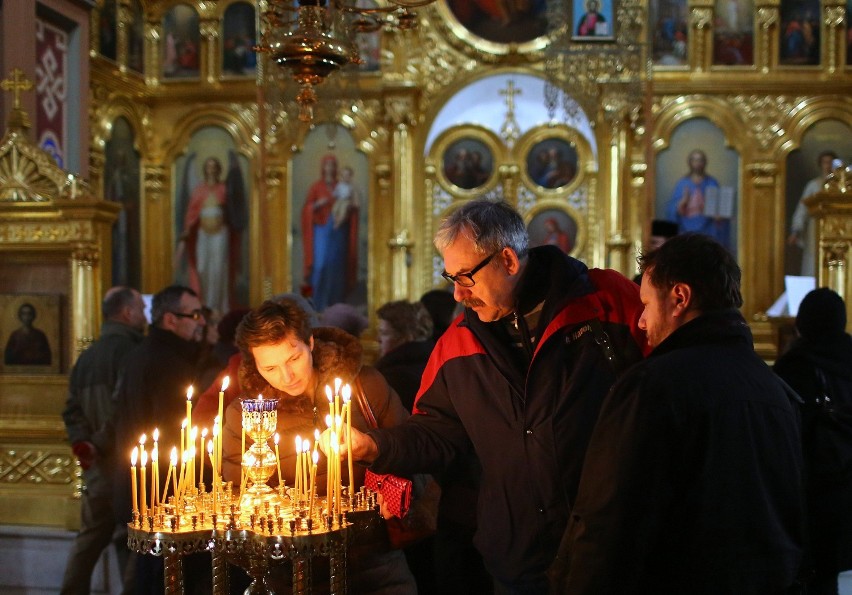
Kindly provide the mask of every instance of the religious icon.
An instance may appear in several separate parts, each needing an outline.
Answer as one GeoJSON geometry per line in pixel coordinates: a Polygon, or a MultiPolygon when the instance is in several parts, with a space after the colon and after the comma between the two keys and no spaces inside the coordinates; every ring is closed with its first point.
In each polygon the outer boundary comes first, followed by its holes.
{"type": "Polygon", "coordinates": [[[753,0],[716,0],[715,11],[713,63],[717,65],[750,65],[754,63],[753,32],[753,15],[754,5],[753,0]]]}
{"type": "Polygon", "coordinates": [[[578,38],[605,39],[612,39],[614,35],[614,21],[613,0],[573,0],[573,37],[578,38]]]}
{"type": "Polygon", "coordinates": [[[226,131],[216,126],[209,126],[195,132],[185,152],[175,163],[177,185],[175,224],[178,238],[175,256],[176,280],[194,289],[203,303],[217,315],[221,315],[233,308],[245,306],[248,302],[247,287],[247,243],[248,207],[247,164],[245,158],[238,154],[234,141],[226,131]]]}
{"type": "Polygon", "coordinates": [[[128,47],[127,66],[132,70],[139,73],[144,72],[144,15],[140,0],[132,0],[131,5],[131,21],[127,29],[128,37],[128,47]]]}
{"type": "Polygon", "coordinates": [[[571,183],[575,178],[578,172],[578,154],[574,144],[559,138],[548,138],[537,143],[531,148],[526,157],[527,174],[534,183],[542,188],[551,189],[561,188],[571,183]]]}
{"type": "Polygon", "coordinates": [[[443,175],[449,183],[464,190],[470,190],[484,185],[491,177],[494,168],[492,152],[486,144],[479,139],[464,137],[450,144],[443,154],[443,175]]]}
{"type": "Polygon", "coordinates": [[[538,213],[533,217],[528,226],[530,241],[530,246],[552,245],[557,247],[567,254],[571,254],[577,247],[578,227],[577,221],[563,208],[548,208],[538,213]]]}
{"type": "Polygon", "coordinates": [[[248,76],[254,76],[257,61],[257,55],[253,48],[256,42],[255,23],[255,7],[245,2],[237,2],[227,7],[223,20],[222,63],[222,72],[227,75],[248,76]]]}
{"type": "Polygon", "coordinates": [[[104,186],[104,197],[108,200],[121,204],[122,209],[113,225],[112,240],[112,284],[141,287],[141,263],[140,202],[140,157],[134,146],[135,132],[126,118],[118,117],[111,126],[112,135],[105,145],[104,186]]]}
{"type": "Polygon", "coordinates": [[[52,295],[38,295],[6,294],[0,296],[0,339],[4,348],[3,361],[3,371],[17,373],[54,373],[59,371],[61,357],[59,345],[59,297],[52,295]]]}
{"type": "Polygon", "coordinates": [[[446,0],[448,8],[457,21],[473,34],[488,41],[503,44],[517,44],[531,41],[546,34],[547,28],[547,3],[542,1],[528,2],[493,2],[485,0],[446,0]]]}
{"type": "Polygon", "coordinates": [[[781,17],[781,25],[779,29],[779,63],[783,65],[818,65],[820,60],[820,0],[782,0],[780,9],[781,17]]]}
{"type": "Polygon", "coordinates": [[[199,17],[194,8],[184,4],[176,4],[163,16],[162,27],[163,33],[161,50],[162,62],[162,73],[164,78],[191,78],[200,76],[200,59],[199,52],[200,42],[199,17]]]}
{"type": "Polygon", "coordinates": [[[651,0],[650,5],[651,18],[649,22],[653,24],[653,59],[655,65],[664,66],[681,66],[687,64],[688,33],[689,29],[687,23],[688,9],[686,0],[651,0]]]}

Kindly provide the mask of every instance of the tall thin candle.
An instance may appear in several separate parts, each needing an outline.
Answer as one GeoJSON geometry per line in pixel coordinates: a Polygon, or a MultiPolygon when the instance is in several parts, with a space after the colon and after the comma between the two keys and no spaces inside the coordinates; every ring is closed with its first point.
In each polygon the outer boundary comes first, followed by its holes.
{"type": "Polygon", "coordinates": [[[155,428],[152,434],[153,441],[152,458],[152,476],[154,484],[157,488],[153,494],[155,506],[160,503],[159,496],[159,474],[158,457],[159,451],[158,446],[159,432],[158,428],[155,428]],[[155,451],[156,451],[156,461],[153,460],[155,451]]]}
{"type": "MultiPolygon", "coordinates": [[[[219,394],[218,407],[218,419],[220,424],[224,424],[223,409],[224,392],[229,388],[229,376],[226,376],[223,381],[219,394]]],[[[216,458],[218,466],[217,471],[218,475],[221,475],[222,440],[221,433],[216,445],[216,458]]]]}
{"type": "Polygon", "coordinates": [[[315,479],[319,457],[319,453],[315,450],[312,454],[313,463],[311,468],[309,494],[309,511],[308,518],[312,518],[314,500],[315,498],[315,479]]]}
{"type": "Polygon", "coordinates": [[[152,489],[150,497],[150,506],[152,516],[156,511],[156,502],[159,491],[158,462],[158,448],[156,445],[151,452],[151,465],[152,469],[151,473],[152,479],[152,489]]]}
{"type": "Polygon", "coordinates": [[[146,508],[147,504],[146,491],[146,470],[148,454],[143,448],[140,454],[141,473],[140,476],[140,490],[141,496],[140,500],[141,504],[141,512],[143,519],[146,515],[146,508]]]}
{"type": "Polygon", "coordinates": [[[172,477],[173,491],[173,496],[175,500],[175,504],[177,504],[178,493],[178,473],[176,469],[176,466],[178,462],[178,456],[177,447],[173,447],[171,452],[170,459],[171,468],[170,471],[172,477]]]}
{"type": "Polygon", "coordinates": [[[139,450],[138,446],[135,446],[131,452],[131,480],[132,498],[133,512],[138,514],[137,483],[137,468],[136,468],[139,450]]]}
{"type": "Polygon", "coordinates": [[[276,432],[274,436],[274,440],[276,459],[278,478],[278,483],[280,488],[283,488],[285,484],[284,479],[282,475],[281,468],[280,456],[279,445],[280,438],[279,433],[276,432]]]}

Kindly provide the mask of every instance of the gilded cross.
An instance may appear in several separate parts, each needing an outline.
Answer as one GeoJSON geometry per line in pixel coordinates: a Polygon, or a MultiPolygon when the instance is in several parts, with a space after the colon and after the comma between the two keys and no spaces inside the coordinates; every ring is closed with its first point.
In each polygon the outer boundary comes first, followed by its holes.
{"type": "Polygon", "coordinates": [[[25,73],[20,68],[14,68],[12,71],[12,78],[0,81],[0,87],[5,91],[14,93],[14,109],[20,109],[20,92],[32,89],[33,83],[25,77],[25,73]]]}
{"type": "Polygon", "coordinates": [[[515,87],[514,81],[511,79],[507,81],[507,87],[499,91],[501,95],[506,96],[506,101],[507,111],[509,114],[513,114],[515,109],[514,100],[515,96],[521,94],[522,90],[515,87]]]}

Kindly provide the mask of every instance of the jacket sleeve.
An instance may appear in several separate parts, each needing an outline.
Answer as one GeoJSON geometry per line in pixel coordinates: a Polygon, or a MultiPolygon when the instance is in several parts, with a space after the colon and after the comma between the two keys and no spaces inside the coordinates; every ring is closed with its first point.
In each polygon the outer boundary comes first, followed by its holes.
{"type": "MultiPolygon", "coordinates": [[[[444,470],[454,459],[457,453],[470,447],[469,438],[452,403],[446,382],[439,370],[427,388],[422,387],[416,403],[417,412],[400,425],[392,428],[371,431],[370,435],[376,441],[380,453],[371,468],[378,472],[389,472],[402,475],[418,473],[437,473],[444,470]]],[[[430,359],[439,357],[434,350],[430,359]]]]}
{"type": "Polygon", "coordinates": [[[608,594],[637,593],[636,577],[648,562],[646,555],[657,541],[665,511],[673,505],[671,482],[665,480],[672,467],[666,463],[673,456],[672,448],[664,437],[672,437],[671,410],[649,392],[642,393],[644,373],[635,369],[620,380],[605,400],[586,455],[576,503],[551,572],[556,592],[608,594]]]}
{"type": "Polygon", "coordinates": [[[76,365],[70,376],[66,404],[63,414],[63,418],[66,428],[69,441],[72,445],[78,442],[85,441],[91,441],[93,430],[83,411],[78,377],[79,371],[76,365]]]}

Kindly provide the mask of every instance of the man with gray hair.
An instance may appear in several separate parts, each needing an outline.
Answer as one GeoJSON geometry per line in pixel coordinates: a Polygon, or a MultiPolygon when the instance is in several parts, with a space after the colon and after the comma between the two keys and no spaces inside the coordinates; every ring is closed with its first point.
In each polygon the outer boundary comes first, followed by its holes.
{"type": "MultiPolygon", "coordinates": [[[[115,526],[112,505],[112,476],[114,464],[113,441],[108,425],[113,413],[112,395],[129,352],[142,341],[146,323],[143,300],[139,292],[129,287],[118,286],[107,290],[102,305],[103,324],[99,338],[81,354],[72,370],[69,382],[68,396],[63,416],[72,450],[83,470],[84,482],[81,499],[81,516],[80,527],[67,562],[61,590],[62,595],[89,593],[92,572],[102,551],[112,540],[115,526]]],[[[115,539],[119,567],[123,570],[129,557],[125,539],[115,539]]]]}
{"type": "Polygon", "coordinates": [[[454,285],[454,298],[466,308],[439,340],[427,364],[412,417],[400,426],[351,435],[353,456],[381,473],[441,473],[458,461],[468,462],[474,455],[481,465],[475,543],[491,576],[497,593],[546,593],[548,586],[546,575],[567,524],[579,480],[583,456],[602,401],[623,365],[639,360],[646,342],[637,324],[642,310],[636,285],[616,271],[590,269],[555,246],[528,247],[528,233],[522,216],[506,203],[476,199],[459,207],[441,224],[434,243],[446,262],[443,277],[454,285]]]}

